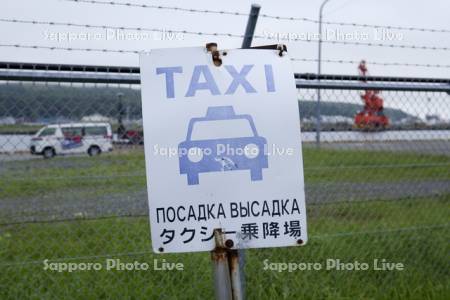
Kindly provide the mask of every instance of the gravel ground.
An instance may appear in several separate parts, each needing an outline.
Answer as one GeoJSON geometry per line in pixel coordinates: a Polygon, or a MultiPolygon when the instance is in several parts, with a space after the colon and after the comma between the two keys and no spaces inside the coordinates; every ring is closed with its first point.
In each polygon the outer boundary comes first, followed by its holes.
{"type": "MultiPolygon", "coordinates": [[[[358,150],[381,151],[406,152],[436,155],[450,155],[450,140],[437,140],[435,141],[403,141],[381,142],[344,142],[322,143],[320,147],[324,148],[344,150],[358,150]]],[[[303,147],[314,147],[316,144],[304,143],[303,147]]]]}
{"type": "MultiPolygon", "coordinates": [[[[96,196],[94,192],[91,196],[82,196],[76,191],[66,191],[62,194],[47,194],[40,197],[25,199],[4,199],[0,201],[0,223],[10,223],[32,221],[46,221],[66,219],[89,218],[116,216],[135,216],[148,215],[147,194],[145,189],[137,191],[105,196],[96,196]]],[[[347,201],[395,200],[399,198],[433,196],[444,194],[450,194],[450,183],[446,181],[409,181],[411,182],[381,183],[346,183],[306,184],[306,198],[308,204],[318,204],[347,201]]]]}
{"type": "MultiPolygon", "coordinates": [[[[38,197],[18,199],[0,199],[0,223],[6,223],[31,221],[103,217],[122,215],[147,215],[148,211],[146,190],[131,191],[109,195],[98,195],[96,190],[89,191],[84,190],[65,190],[59,193],[47,193],[38,197]]],[[[445,180],[420,180],[416,181],[368,183],[312,183],[306,185],[306,198],[308,204],[342,201],[368,201],[378,199],[396,199],[408,197],[428,197],[443,194],[450,194],[450,182],[445,180]]],[[[450,141],[412,141],[410,142],[350,143],[323,143],[320,147],[335,149],[375,150],[384,150],[421,153],[426,154],[450,155],[450,141]]],[[[16,154],[12,155],[0,154],[0,174],[11,171],[14,166],[8,164],[2,167],[1,162],[19,160],[31,160],[27,167],[33,168],[41,164],[41,157],[32,156],[28,154],[16,154]]],[[[84,168],[85,164],[89,165],[90,161],[77,161],[76,166],[68,160],[53,160],[48,162],[58,164],[62,168],[84,168]]],[[[310,143],[304,143],[304,147],[315,147],[310,143]]]]}

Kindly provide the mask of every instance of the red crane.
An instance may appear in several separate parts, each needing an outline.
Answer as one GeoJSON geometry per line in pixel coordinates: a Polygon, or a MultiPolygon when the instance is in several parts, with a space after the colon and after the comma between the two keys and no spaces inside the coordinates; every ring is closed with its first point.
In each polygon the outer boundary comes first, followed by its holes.
{"type": "MultiPolygon", "coordinates": [[[[380,95],[380,91],[376,90],[365,90],[365,93],[360,96],[364,104],[364,109],[355,115],[354,123],[357,128],[364,130],[381,130],[386,129],[389,124],[389,119],[384,115],[383,108],[383,100],[380,95]]],[[[368,71],[365,60],[362,60],[359,65],[358,69],[360,76],[368,76],[368,71]]],[[[363,83],[367,80],[362,79],[363,83]]]]}

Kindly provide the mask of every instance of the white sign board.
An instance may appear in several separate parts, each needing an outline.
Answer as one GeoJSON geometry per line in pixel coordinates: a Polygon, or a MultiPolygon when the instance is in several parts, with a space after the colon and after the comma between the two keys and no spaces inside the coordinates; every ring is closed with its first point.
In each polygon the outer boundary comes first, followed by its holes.
{"type": "Polygon", "coordinates": [[[161,49],[140,54],[140,62],[145,152],[150,219],[153,250],[158,253],[208,251],[214,248],[213,229],[221,228],[234,243],[234,248],[250,248],[292,246],[306,243],[307,239],[303,168],[297,93],[289,57],[284,53],[283,57],[275,50],[238,49],[221,52],[222,66],[215,66],[211,55],[204,47],[161,49]]]}

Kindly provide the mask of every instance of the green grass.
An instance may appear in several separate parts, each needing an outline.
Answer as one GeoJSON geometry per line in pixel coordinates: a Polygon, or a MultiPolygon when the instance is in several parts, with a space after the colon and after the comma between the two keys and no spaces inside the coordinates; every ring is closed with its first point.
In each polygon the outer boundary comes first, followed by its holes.
{"type": "MultiPolygon", "coordinates": [[[[246,282],[248,299],[447,299],[450,295],[450,280],[448,268],[450,196],[390,201],[353,202],[308,206],[308,221],[310,240],[306,246],[268,249],[254,249],[246,251],[246,282]],[[375,258],[404,263],[405,271],[349,271],[330,270],[283,272],[264,270],[264,261],[271,263],[308,262],[318,262],[324,265],[327,259],[339,259],[343,262],[359,261],[371,264],[375,258]]],[[[151,253],[148,218],[136,217],[13,225],[1,227],[0,236],[0,299],[37,298],[64,299],[68,298],[87,299],[109,298],[150,299],[213,299],[212,268],[209,253],[175,254],[156,255],[151,253]],[[104,266],[106,258],[117,258],[124,262],[147,262],[151,267],[155,258],[184,264],[185,271],[101,271],[62,273],[43,270],[43,260],[48,259],[60,262],[101,262],[104,266]]]]}
{"type": "Polygon", "coordinates": [[[65,157],[57,157],[51,160],[37,159],[38,160],[7,162],[3,163],[3,173],[0,169],[0,198],[21,198],[61,192],[69,190],[76,191],[79,195],[94,193],[99,196],[114,193],[132,191],[145,188],[146,180],[145,175],[144,156],[142,152],[136,151],[103,155],[91,158],[87,156],[65,157]]]}
{"type": "MultiPolygon", "coordinates": [[[[3,124],[5,125],[0,125],[0,134],[34,134],[40,129],[44,127],[46,125],[35,125],[17,124],[13,124],[9,125],[3,124]]],[[[128,125],[127,126],[127,130],[142,130],[142,128],[138,125],[134,124],[130,124],[128,125]]],[[[112,130],[113,132],[117,132],[117,128],[120,126],[116,123],[110,125],[112,125],[112,130]]]]}
{"type": "MultiPolygon", "coordinates": [[[[43,193],[56,193],[68,190],[75,191],[81,195],[94,193],[99,196],[119,192],[135,191],[145,189],[145,168],[143,150],[133,150],[122,153],[107,154],[92,158],[86,156],[76,157],[60,157],[50,160],[41,159],[29,161],[3,162],[0,167],[0,199],[9,198],[22,198],[41,195],[43,193]]],[[[358,151],[320,150],[305,148],[304,153],[305,183],[350,182],[383,182],[425,180],[450,180],[450,156],[427,155],[376,151],[358,151]]]]}
{"type": "Polygon", "coordinates": [[[410,180],[415,180],[434,179],[445,180],[450,179],[450,156],[421,154],[399,152],[377,151],[335,150],[327,150],[323,149],[319,150],[308,148],[304,150],[305,181],[314,182],[386,182],[410,180]]]}
{"type": "Polygon", "coordinates": [[[43,125],[32,125],[16,124],[13,124],[9,125],[0,125],[0,134],[33,134],[43,127],[43,125]]]}
{"type": "MultiPolygon", "coordinates": [[[[248,299],[450,299],[450,274],[448,270],[450,211],[450,194],[426,198],[340,202],[308,205],[308,231],[311,239],[306,246],[268,249],[254,249],[246,251],[246,282],[248,299]],[[375,258],[403,263],[407,270],[394,272],[368,271],[337,271],[333,270],[282,272],[264,270],[264,261],[285,263],[316,262],[324,263],[330,257],[346,262],[360,261],[371,264],[375,258]]],[[[156,255],[151,253],[149,222],[147,217],[110,217],[105,219],[13,224],[0,226],[0,299],[68,299],[124,299],[212,299],[213,294],[212,268],[209,253],[175,254],[156,255]],[[154,259],[183,263],[186,271],[107,271],[63,273],[43,271],[43,259],[61,262],[99,262],[104,264],[106,258],[118,258],[125,262],[147,262],[152,267],[154,259]]],[[[0,162],[0,200],[27,201],[31,196],[40,199],[53,197],[57,200],[65,193],[75,193],[79,197],[118,195],[145,189],[144,155],[140,149],[94,157],[61,157],[50,160],[39,159],[28,161],[0,162]]],[[[386,152],[323,150],[305,148],[304,153],[305,183],[374,182],[450,180],[450,157],[386,152]]]]}

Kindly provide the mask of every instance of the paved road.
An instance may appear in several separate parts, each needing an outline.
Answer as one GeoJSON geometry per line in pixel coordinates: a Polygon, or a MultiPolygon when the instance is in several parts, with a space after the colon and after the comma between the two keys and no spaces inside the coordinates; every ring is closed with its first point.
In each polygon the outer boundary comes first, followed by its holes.
{"type": "MultiPolygon", "coordinates": [[[[9,223],[29,221],[52,220],[103,217],[111,216],[148,215],[147,196],[146,189],[120,194],[116,194],[105,196],[82,196],[76,191],[65,190],[63,194],[48,194],[26,199],[0,199],[0,223],[9,223]]],[[[450,194],[450,181],[419,181],[415,182],[379,183],[346,183],[306,184],[306,196],[308,204],[316,204],[331,203],[341,201],[359,201],[390,200],[409,197],[435,196],[445,194],[450,194]]]]}
{"type": "MultiPolygon", "coordinates": [[[[430,141],[431,142],[450,141],[450,130],[405,130],[401,131],[397,130],[386,130],[388,131],[372,132],[350,131],[325,131],[321,132],[321,142],[337,144],[342,143],[360,143],[371,144],[383,142],[388,143],[399,141],[400,142],[430,141]]],[[[19,151],[23,153],[28,153],[32,135],[0,135],[0,154],[13,154],[15,151],[19,151]]],[[[316,136],[316,132],[302,132],[302,141],[306,143],[311,143],[315,142],[316,136]]],[[[0,161],[2,160],[0,156],[0,161]]]]}
{"type": "MultiPolygon", "coordinates": [[[[450,155],[450,140],[435,140],[433,141],[406,141],[374,142],[325,142],[321,143],[321,147],[327,149],[350,150],[386,151],[418,153],[436,155],[450,155]]],[[[28,153],[0,153],[0,168],[2,162],[44,159],[40,156],[32,155],[28,153]]],[[[315,143],[304,142],[302,147],[307,148],[315,147],[315,143]]]]}
{"type": "MultiPolygon", "coordinates": [[[[0,223],[60,219],[72,219],[80,217],[92,217],[122,215],[148,215],[146,190],[144,189],[105,196],[99,196],[99,191],[73,190],[67,189],[62,192],[52,194],[48,193],[42,196],[23,199],[0,199],[0,223]]],[[[395,199],[409,197],[433,196],[443,194],[450,194],[450,182],[435,180],[421,181],[369,183],[346,183],[306,184],[307,202],[311,204],[316,203],[324,203],[340,201],[359,201],[381,199],[395,199]]],[[[404,152],[415,152],[427,154],[450,155],[450,141],[411,141],[356,143],[323,143],[321,147],[334,149],[377,150],[384,150],[404,152]]],[[[0,156],[0,175],[12,169],[16,168],[16,164],[6,163],[2,166],[2,162],[18,160],[31,160],[21,167],[33,168],[40,164],[41,157],[33,157],[27,154],[5,154],[0,156]]],[[[71,160],[62,159],[49,161],[48,163],[57,164],[62,168],[83,168],[85,163],[89,165],[90,160],[77,161],[75,166],[71,160]]],[[[303,147],[314,147],[312,143],[305,143],[303,147]]]]}
{"type": "MultiPolygon", "coordinates": [[[[450,155],[450,140],[438,140],[436,141],[401,141],[379,142],[345,142],[321,143],[322,148],[345,150],[358,150],[381,151],[406,152],[436,155],[450,155]]],[[[312,147],[316,144],[308,143],[304,143],[303,147],[312,147]]]]}
{"type": "MultiPolygon", "coordinates": [[[[444,140],[450,140],[450,130],[387,130],[385,131],[372,132],[356,131],[322,131],[320,135],[321,141],[326,142],[376,142],[407,141],[421,141],[444,140]]],[[[315,142],[316,138],[316,132],[302,132],[302,140],[306,142],[315,142]]]]}

